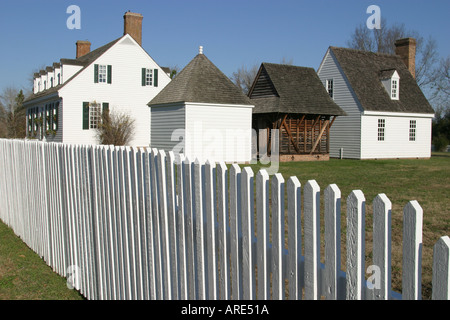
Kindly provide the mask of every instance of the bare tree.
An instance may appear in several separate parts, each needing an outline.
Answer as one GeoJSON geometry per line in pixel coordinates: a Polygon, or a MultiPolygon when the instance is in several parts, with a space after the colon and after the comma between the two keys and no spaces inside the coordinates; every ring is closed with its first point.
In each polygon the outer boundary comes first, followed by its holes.
{"type": "MultiPolygon", "coordinates": [[[[253,64],[249,69],[244,65],[240,67],[237,71],[232,73],[231,79],[235,85],[241,89],[244,94],[248,94],[249,91],[257,75],[260,65],[261,64],[253,64]]],[[[281,64],[292,65],[294,59],[290,58],[283,57],[280,62],[281,64]]]]}
{"type": "Polygon", "coordinates": [[[402,38],[411,37],[416,39],[416,80],[419,85],[423,89],[430,85],[433,80],[433,76],[434,68],[438,61],[437,44],[435,40],[431,37],[424,39],[417,31],[411,30],[407,30],[404,24],[394,24],[389,26],[386,19],[382,17],[380,29],[368,29],[365,23],[356,27],[350,38],[347,42],[347,46],[355,49],[380,53],[395,54],[395,41],[402,38]]]}
{"type": "Polygon", "coordinates": [[[233,72],[231,79],[235,84],[237,86],[241,89],[244,94],[248,93],[251,87],[259,69],[259,65],[255,64],[248,69],[244,65],[239,68],[236,72],[233,72]]]}
{"type": "Polygon", "coordinates": [[[131,141],[133,137],[135,130],[135,121],[129,114],[122,112],[104,110],[101,116],[102,121],[98,125],[97,130],[97,138],[99,143],[104,145],[108,145],[123,146],[128,145],[131,141]]]}
{"type": "Polygon", "coordinates": [[[23,106],[24,96],[23,91],[13,87],[6,87],[0,95],[0,108],[1,126],[0,135],[7,138],[24,138],[26,135],[26,111],[23,106]]]}

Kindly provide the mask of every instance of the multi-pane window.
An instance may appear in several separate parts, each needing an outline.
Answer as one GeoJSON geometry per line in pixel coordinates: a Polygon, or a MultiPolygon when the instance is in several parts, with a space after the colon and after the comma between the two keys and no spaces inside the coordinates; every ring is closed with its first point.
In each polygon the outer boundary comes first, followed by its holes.
{"type": "Polygon", "coordinates": [[[333,79],[327,79],[326,82],[326,88],[328,93],[331,98],[333,98],[333,79]]]}
{"type": "Polygon", "coordinates": [[[385,119],[378,119],[378,141],[384,141],[385,139],[385,119]]]}
{"type": "Polygon", "coordinates": [[[101,83],[106,83],[107,81],[107,66],[105,65],[99,65],[98,68],[98,82],[101,83]]]}
{"type": "Polygon", "coordinates": [[[152,86],[153,84],[153,70],[151,69],[145,69],[145,85],[148,86],[152,86]]]}
{"type": "Polygon", "coordinates": [[[102,111],[101,104],[99,103],[91,103],[89,106],[89,128],[92,129],[98,128],[98,125],[101,123],[102,119],[102,111]]]}
{"type": "Polygon", "coordinates": [[[142,68],[142,74],[141,72],[142,78],[142,86],[149,86],[158,87],[158,69],[142,68]]]}
{"type": "Polygon", "coordinates": [[[392,79],[391,88],[391,98],[393,99],[397,99],[398,95],[398,80],[394,79],[392,79]]]}
{"type": "Polygon", "coordinates": [[[416,139],[416,120],[410,120],[409,133],[409,141],[415,141],[416,139]]]}

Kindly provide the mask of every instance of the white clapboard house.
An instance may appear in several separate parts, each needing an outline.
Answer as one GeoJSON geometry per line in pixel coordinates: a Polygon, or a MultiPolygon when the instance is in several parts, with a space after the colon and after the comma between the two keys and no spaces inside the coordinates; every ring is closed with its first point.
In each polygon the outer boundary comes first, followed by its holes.
{"type": "Polygon", "coordinates": [[[202,53],[204,48],[200,47],[199,54],[194,57],[185,67],[159,94],[148,103],[151,110],[151,146],[160,149],[184,155],[193,161],[196,157],[201,161],[247,162],[251,160],[252,124],[252,111],[253,105],[249,98],[202,53]]]}
{"type": "Polygon", "coordinates": [[[119,38],[91,52],[89,41],[77,41],[76,46],[76,59],[63,59],[49,67],[34,75],[34,86],[33,94],[25,100],[27,111],[27,137],[32,138],[74,144],[98,144],[95,130],[101,120],[101,112],[107,108],[110,112],[127,113],[135,121],[135,130],[130,146],[148,146],[150,142],[149,111],[147,104],[150,99],[158,94],[170,81],[167,71],[159,66],[142,47],[142,15],[135,13],[127,12],[124,16],[124,35],[119,38]]]}
{"type": "Polygon", "coordinates": [[[398,158],[429,158],[431,154],[431,123],[434,116],[434,111],[415,80],[415,39],[407,38],[396,41],[396,54],[392,55],[368,52],[345,48],[329,47],[317,72],[323,84],[334,101],[347,113],[347,117],[339,117],[331,128],[330,139],[330,157],[337,157],[359,159],[398,158]]]}

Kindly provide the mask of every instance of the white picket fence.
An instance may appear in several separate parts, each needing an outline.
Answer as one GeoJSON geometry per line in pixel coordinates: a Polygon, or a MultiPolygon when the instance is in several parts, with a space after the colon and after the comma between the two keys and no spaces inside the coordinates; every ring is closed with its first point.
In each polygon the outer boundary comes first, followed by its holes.
{"type": "MultiPolygon", "coordinates": [[[[353,191],[347,198],[346,273],[341,271],[340,189],[334,184],[324,189],[324,263],[321,263],[320,206],[320,189],[316,181],[309,181],[303,187],[295,176],[285,182],[280,173],[270,177],[264,169],[255,174],[249,167],[191,161],[163,151],[104,146],[82,146],[26,141],[0,140],[0,218],[57,273],[63,276],[88,299],[378,299],[421,299],[422,209],[416,201],[409,202],[404,209],[402,294],[391,291],[391,203],[383,193],[373,200],[373,266],[365,267],[365,199],[361,190],[353,191]],[[365,278],[372,269],[375,280],[365,278]]],[[[432,299],[450,299],[450,239],[445,235],[434,246],[432,299]]]]}

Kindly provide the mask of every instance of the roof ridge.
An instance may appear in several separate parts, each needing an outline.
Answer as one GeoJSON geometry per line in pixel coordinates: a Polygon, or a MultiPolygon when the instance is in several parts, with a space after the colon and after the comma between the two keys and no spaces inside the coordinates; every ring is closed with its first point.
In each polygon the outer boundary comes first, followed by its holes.
{"type": "Polygon", "coordinates": [[[395,58],[400,57],[394,53],[395,54],[380,52],[374,52],[372,51],[359,49],[343,47],[331,46],[329,47],[334,50],[335,49],[340,50],[353,51],[357,53],[365,54],[370,55],[374,55],[390,57],[391,57],[395,58]]]}

